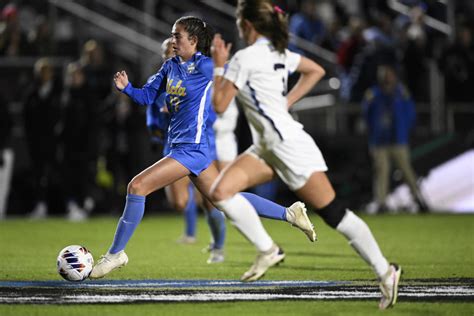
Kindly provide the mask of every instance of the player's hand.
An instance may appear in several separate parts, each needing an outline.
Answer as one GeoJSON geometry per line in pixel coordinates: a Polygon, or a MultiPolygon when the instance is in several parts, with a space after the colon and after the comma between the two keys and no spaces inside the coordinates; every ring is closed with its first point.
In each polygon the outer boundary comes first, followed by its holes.
{"type": "Polygon", "coordinates": [[[114,82],[117,89],[122,90],[128,85],[129,81],[128,82],[128,77],[125,71],[120,71],[122,72],[117,72],[114,76],[114,82]]]}
{"type": "Polygon", "coordinates": [[[232,45],[231,43],[226,44],[224,40],[222,38],[220,34],[216,34],[214,37],[211,48],[211,55],[213,59],[215,68],[216,67],[224,67],[224,66],[228,59],[230,54],[230,52],[232,45]]]}

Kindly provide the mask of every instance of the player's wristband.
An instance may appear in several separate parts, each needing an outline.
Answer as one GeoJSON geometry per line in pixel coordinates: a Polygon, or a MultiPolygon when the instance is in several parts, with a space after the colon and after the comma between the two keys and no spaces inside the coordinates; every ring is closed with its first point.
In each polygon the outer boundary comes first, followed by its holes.
{"type": "Polygon", "coordinates": [[[223,67],[217,67],[215,68],[214,68],[213,72],[213,76],[224,76],[225,70],[223,67]]]}

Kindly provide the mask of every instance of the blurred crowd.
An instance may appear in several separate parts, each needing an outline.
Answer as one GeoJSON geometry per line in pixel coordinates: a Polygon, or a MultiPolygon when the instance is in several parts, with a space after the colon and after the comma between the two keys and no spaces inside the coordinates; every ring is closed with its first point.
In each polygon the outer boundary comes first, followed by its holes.
{"type": "MultiPolygon", "coordinates": [[[[8,139],[14,130],[13,112],[19,117],[29,163],[13,180],[10,200],[20,201],[16,208],[29,210],[31,218],[43,218],[51,212],[54,201],[62,201],[55,209],[66,209],[70,220],[82,220],[95,209],[119,210],[122,206],[118,204],[130,178],[146,164],[146,159],[158,159],[150,148],[145,126],[144,111],[114,89],[111,74],[124,64],[107,49],[108,45],[97,39],[75,37],[74,27],[65,19],[54,21],[48,18],[47,1],[0,1],[0,59],[32,56],[35,60],[26,77],[13,83],[7,76],[2,76],[3,89],[0,95],[0,151],[9,146],[8,139]],[[66,57],[67,62],[57,62],[57,56],[66,57]],[[7,105],[15,103],[19,107],[14,109],[7,105]]],[[[473,1],[456,1],[454,37],[450,37],[426,25],[423,20],[428,16],[447,23],[447,7],[439,1],[423,1],[411,0],[399,1],[411,7],[408,15],[400,14],[389,8],[386,1],[365,0],[351,1],[288,0],[275,2],[290,13],[289,26],[290,32],[335,54],[337,74],[341,83],[338,95],[343,102],[358,103],[363,101],[365,92],[377,82],[377,67],[381,64],[391,64],[415,101],[426,103],[429,99],[429,65],[433,62],[444,76],[447,102],[472,102],[474,98],[474,47],[472,39],[474,10],[473,1]]],[[[315,57],[292,43],[290,49],[315,57]]],[[[152,73],[140,74],[138,69],[128,69],[138,78],[152,73]]],[[[138,7],[142,1],[126,1],[138,7]]],[[[0,155],[0,166],[4,165],[4,155],[0,155]]]]}

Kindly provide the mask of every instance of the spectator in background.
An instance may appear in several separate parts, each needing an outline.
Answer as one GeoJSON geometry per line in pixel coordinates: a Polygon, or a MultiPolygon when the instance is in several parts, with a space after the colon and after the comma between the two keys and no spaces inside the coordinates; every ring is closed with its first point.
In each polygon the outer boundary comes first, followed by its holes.
{"type": "MultiPolygon", "coordinates": [[[[322,20],[318,17],[317,12],[317,5],[316,1],[312,0],[303,0],[301,6],[301,12],[295,14],[290,17],[288,29],[290,33],[295,35],[298,37],[311,42],[319,45],[324,40],[326,32],[325,26],[322,20]]],[[[302,54],[303,52],[290,40],[289,49],[295,52],[302,54]]]]}
{"type": "Polygon", "coordinates": [[[472,29],[469,25],[465,24],[458,27],[457,30],[456,41],[445,50],[439,62],[439,67],[445,76],[446,92],[446,98],[448,102],[472,102],[474,99],[474,47],[472,37],[472,29]]]}
{"type": "Polygon", "coordinates": [[[352,102],[362,102],[364,91],[377,82],[377,66],[385,63],[395,64],[397,61],[395,49],[395,42],[391,33],[392,27],[392,22],[391,18],[387,13],[379,12],[374,15],[374,24],[363,31],[363,35],[365,44],[355,58],[349,74],[351,83],[349,101],[352,102]]]}
{"type": "Polygon", "coordinates": [[[337,61],[339,68],[339,74],[341,81],[341,91],[340,89],[341,96],[344,100],[348,100],[350,95],[350,87],[352,86],[350,72],[356,57],[363,48],[365,43],[364,41],[363,32],[365,25],[365,21],[358,17],[351,17],[349,21],[349,36],[342,42],[337,51],[337,61]]]}
{"type": "Polygon", "coordinates": [[[35,26],[28,34],[28,39],[27,37],[29,54],[33,55],[37,55],[44,56],[52,55],[54,51],[54,42],[52,37],[52,33],[49,20],[45,16],[39,15],[35,22],[35,26]]]}
{"type": "Polygon", "coordinates": [[[85,76],[83,70],[79,64],[75,63],[68,64],[66,75],[66,88],[63,95],[63,101],[62,122],[63,128],[61,133],[63,174],[63,187],[65,190],[67,202],[67,218],[72,221],[81,221],[87,218],[94,205],[93,199],[89,195],[89,188],[94,184],[95,157],[95,149],[90,150],[91,139],[97,136],[90,127],[90,123],[94,121],[95,109],[97,105],[90,102],[89,94],[85,82],[85,76]]]}
{"type": "Polygon", "coordinates": [[[378,83],[367,91],[363,103],[363,111],[368,129],[369,147],[373,162],[375,174],[374,173],[373,187],[377,209],[375,211],[382,211],[386,208],[385,201],[389,188],[390,165],[392,160],[401,171],[421,211],[426,210],[426,205],[417,184],[416,176],[410,162],[409,145],[409,133],[414,124],[416,114],[413,101],[406,89],[399,81],[395,68],[391,65],[385,64],[377,67],[378,83]]]}
{"type": "Polygon", "coordinates": [[[60,101],[62,88],[60,81],[56,78],[53,66],[48,59],[42,58],[35,63],[34,70],[34,79],[30,86],[25,93],[24,110],[24,121],[27,144],[33,170],[36,193],[35,199],[36,204],[30,216],[34,219],[46,218],[48,211],[46,202],[49,187],[51,186],[57,167],[58,131],[60,119],[60,101]]]}
{"type": "Polygon", "coordinates": [[[429,88],[428,84],[429,80],[428,75],[428,68],[427,64],[428,50],[427,44],[428,40],[428,35],[426,31],[424,23],[425,11],[425,7],[421,5],[411,7],[410,14],[410,20],[402,31],[405,32],[404,36],[406,41],[402,61],[405,72],[405,80],[410,93],[416,101],[427,101],[429,97],[428,94],[429,88]]]}
{"type": "Polygon", "coordinates": [[[4,219],[6,215],[8,195],[10,187],[10,180],[12,172],[13,166],[13,151],[7,147],[10,134],[12,126],[12,122],[7,102],[0,96],[0,220],[4,219]]]}
{"type": "Polygon", "coordinates": [[[113,176],[111,191],[106,193],[111,196],[109,199],[110,207],[113,213],[122,207],[123,196],[126,192],[127,184],[143,165],[142,158],[142,151],[137,149],[141,146],[140,139],[143,139],[144,131],[144,114],[141,108],[134,106],[131,100],[125,95],[117,92],[115,86],[105,101],[104,105],[104,123],[107,143],[103,144],[102,155],[103,153],[106,163],[106,170],[110,172],[113,176]]]}
{"type": "Polygon", "coordinates": [[[0,55],[9,56],[17,56],[21,54],[24,48],[26,42],[25,39],[25,35],[22,33],[18,17],[18,10],[14,4],[7,4],[2,10],[0,14],[0,55]]]}

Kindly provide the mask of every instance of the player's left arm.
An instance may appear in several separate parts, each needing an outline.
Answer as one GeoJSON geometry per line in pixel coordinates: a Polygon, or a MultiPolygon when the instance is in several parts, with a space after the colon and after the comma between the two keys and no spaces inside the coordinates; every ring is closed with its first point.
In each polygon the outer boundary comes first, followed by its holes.
{"type": "Polygon", "coordinates": [[[289,109],[293,104],[299,100],[311,90],[317,82],[318,83],[325,74],[325,70],[319,65],[313,61],[303,56],[302,55],[300,61],[296,69],[296,71],[300,73],[300,77],[296,84],[289,92],[287,96],[288,104],[289,109]]]}

